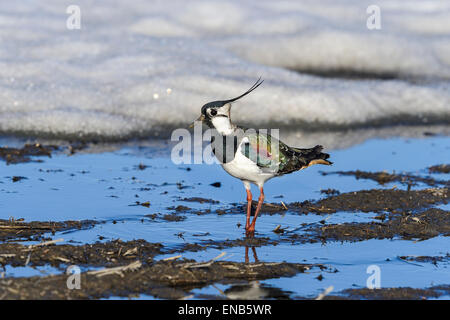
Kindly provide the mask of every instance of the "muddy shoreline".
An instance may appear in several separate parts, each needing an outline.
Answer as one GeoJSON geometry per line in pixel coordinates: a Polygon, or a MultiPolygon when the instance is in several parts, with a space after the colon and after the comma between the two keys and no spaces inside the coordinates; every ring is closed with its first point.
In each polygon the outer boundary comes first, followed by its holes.
{"type": "Polygon", "coordinates": [[[54,235],[56,231],[80,230],[90,228],[101,222],[92,220],[56,222],[42,222],[38,221],[30,222],[18,221],[11,217],[9,220],[0,219],[0,242],[13,241],[11,240],[30,241],[39,241],[52,239],[47,236],[46,238],[44,235],[54,235]]]}
{"type": "MultiPolygon", "coordinates": [[[[395,239],[417,241],[450,236],[450,211],[446,210],[449,202],[449,164],[437,164],[414,172],[374,172],[358,170],[327,172],[322,175],[336,175],[377,182],[378,187],[347,192],[332,188],[322,189],[316,198],[299,202],[291,201],[264,202],[261,211],[262,216],[311,216],[320,218],[293,226],[281,222],[269,232],[259,233],[257,228],[255,237],[239,237],[215,239],[212,232],[193,233],[190,241],[185,241],[183,231],[177,234],[184,241],[177,244],[167,244],[163,239],[152,242],[140,239],[126,241],[119,239],[105,239],[100,233],[94,243],[81,243],[64,241],[65,234],[77,231],[88,231],[120,221],[99,219],[74,221],[25,221],[18,217],[0,220],[0,299],[92,299],[118,297],[135,297],[143,294],[162,299],[179,299],[193,297],[193,291],[221,284],[231,285],[228,289],[211,294],[196,293],[197,298],[214,299],[249,298],[241,292],[253,292],[255,288],[267,298],[282,299],[311,299],[316,297],[296,295],[258,282],[263,280],[294,277],[300,274],[313,274],[315,281],[320,282],[330,274],[339,273],[340,267],[321,263],[300,263],[260,261],[256,249],[263,247],[334,243],[356,243],[374,239],[395,239]],[[70,290],[67,286],[67,268],[73,265],[81,267],[82,290],[70,290]],[[8,275],[7,271],[23,267],[38,270],[52,267],[53,272],[25,277],[8,275]],[[212,249],[223,253],[213,259],[204,261],[187,258],[194,253],[206,252],[212,249]],[[245,259],[231,262],[225,251],[233,248],[245,249],[245,259]],[[354,222],[330,222],[332,217],[344,213],[354,222]],[[368,216],[358,222],[353,221],[352,215],[368,216]]],[[[179,193],[170,205],[153,212],[151,199],[128,201],[127,207],[138,207],[150,211],[134,218],[142,223],[153,224],[167,223],[174,227],[195,217],[222,216],[234,215],[244,218],[246,203],[225,204],[207,196],[191,196],[183,190],[192,187],[181,181],[175,183],[147,184],[148,189],[162,187],[174,187],[179,193]]],[[[418,299],[437,298],[450,294],[449,284],[419,288],[401,287],[372,290],[363,288],[349,288],[326,295],[323,299],[418,299]]],[[[72,155],[83,151],[88,146],[83,143],[68,143],[60,146],[35,144],[28,144],[20,148],[0,147],[0,159],[8,165],[45,161],[55,154],[72,155]]],[[[448,251],[440,255],[430,256],[399,255],[397,259],[403,263],[432,265],[437,268],[446,267],[450,260],[448,251]]],[[[17,186],[30,179],[24,173],[5,178],[17,186]]],[[[150,170],[144,162],[132,168],[136,171],[150,170]]],[[[222,188],[221,181],[210,183],[212,189],[222,188]]],[[[51,173],[60,172],[64,170],[49,168],[51,173]]],[[[243,226],[237,221],[236,227],[243,232],[243,226]]],[[[148,191],[144,185],[135,190],[148,191]]],[[[137,180],[134,175],[129,179],[132,183],[137,180]]],[[[253,212],[257,202],[253,201],[253,212]]]]}
{"type": "MultiPolygon", "coordinates": [[[[247,256],[245,262],[220,261],[220,259],[201,262],[183,258],[184,253],[208,250],[212,248],[220,250],[237,246],[246,248],[247,254],[259,246],[275,246],[281,243],[300,243],[357,241],[392,238],[412,240],[422,240],[440,236],[450,237],[450,212],[435,206],[448,203],[449,191],[445,186],[415,190],[381,189],[362,190],[348,193],[327,192],[325,198],[293,203],[266,203],[262,209],[262,214],[277,215],[292,214],[329,216],[341,211],[377,213],[372,222],[331,224],[324,219],[317,223],[305,224],[293,230],[279,226],[273,230],[273,236],[256,236],[252,238],[229,239],[221,241],[208,239],[169,248],[160,243],[150,243],[144,240],[124,241],[118,240],[81,245],[61,244],[51,238],[58,232],[92,228],[98,223],[107,223],[98,221],[32,222],[9,220],[0,220],[0,266],[25,267],[52,266],[60,270],[60,275],[25,277],[7,277],[0,280],[0,297],[4,299],[76,299],[107,298],[113,296],[131,297],[141,294],[148,294],[158,298],[175,299],[189,297],[190,290],[207,286],[216,283],[231,283],[237,281],[251,281],[293,276],[314,269],[320,272],[339,272],[339,270],[319,264],[307,264],[259,262],[255,251],[253,262],[247,256]],[[68,265],[79,265],[86,269],[81,275],[82,282],[86,284],[83,290],[68,290],[66,284],[67,276],[65,271],[68,265]],[[172,258],[160,260],[157,256],[173,254],[172,258]],[[95,273],[92,268],[105,268],[103,273],[95,273]],[[38,243],[29,244],[18,241],[33,241],[38,243]]],[[[330,295],[325,299],[412,299],[433,298],[449,294],[448,285],[424,289],[404,288],[395,288],[375,290],[363,289],[345,289],[337,295],[330,295]]],[[[244,207],[239,205],[219,209],[195,210],[183,205],[168,208],[169,214],[149,215],[145,219],[158,221],[157,217],[176,223],[188,214],[207,215],[242,214],[244,207]]],[[[406,261],[440,263],[448,260],[448,256],[438,257],[398,257],[406,261]]],[[[203,198],[183,198],[182,202],[187,204],[191,202],[218,204],[215,200],[203,198]]]]}
{"type": "Polygon", "coordinates": [[[236,281],[252,281],[280,277],[289,277],[315,268],[319,270],[326,269],[324,265],[319,265],[284,263],[254,263],[250,264],[224,261],[197,262],[192,260],[177,261],[173,260],[159,261],[152,264],[143,264],[138,260],[120,268],[103,269],[95,272],[90,271],[81,273],[81,281],[84,285],[82,290],[71,290],[66,287],[67,275],[7,279],[0,279],[0,296],[4,299],[79,299],[106,298],[112,296],[130,296],[138,294],[149,294],[158,298],[173,299],[179,299],[189,296],[189,291],[195,288],[200,288],[215,283],[228,283],[236,281]]]}

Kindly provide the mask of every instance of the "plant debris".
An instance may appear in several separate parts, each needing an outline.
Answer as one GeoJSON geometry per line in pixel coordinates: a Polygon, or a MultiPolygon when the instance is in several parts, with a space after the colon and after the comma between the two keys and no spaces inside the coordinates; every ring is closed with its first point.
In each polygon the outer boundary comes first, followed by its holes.
{"type": "Polygon", "coordinates": [[[6,256],[0,256],[0,264],[8,264],[12,266],[24,266],[30,252],[32,252],[28,264],[34,266],[40,266],[48,264],[57,268],[62,264],[73,264],[87,266],[96,266],[115,267],[127,264],[132,260],[138,259],[145,262],[151,261],[155,255],[163,253],[162,249],[164,245],[157,243],[149,243],[143,240],[135,240],[126,242],[119,240],[109,241],[109,242],[80,245],[78,246],[66,244],[54,245],[53,243],[43,246],[36,246],[32,247],[20,244],[12,243],[4,243],[0,244],[0,252],[6,256]]]}
{"type": "Polygon", "coordinates": [[[80,274],[80,290],[70,290],[67,285],[68,275],[64,274],[41,277],[21,277],[0,279],[0,298],[5,299],[90,299],[107,298],[113,296],[132,296],[138,294],[150,294],[158,298],[179,299],[187,296],[190,290],[203,287],[215,283],[228,283],[232,281],[249,281],[293,276],[313,269],[326,270],[325,266],[318,264],[276,263],[243,263],[223,261],[211,261],[204,263],[198,263],[193,260],[186,260],[173,259],[155,262],[150,264],[144,264],[137,260],[120,267],[84,272],[80,274]]]}
{"type": "Polygon", "coordinates": [[[209,199],[198,197],[191,197],[189,198],[183,198],[182,201],[191,202],[197,202],[203,204],[203,203],[218,204],[219,202],[219,201],[211,199],[209,199]]]}
{"type": "Polygon", "coordinates": [[[350,211],[354,212],[358,211],[367,212],[391,212],[397,209],[405,211],[415,210],[428,207],[440,203],[447,203],[449,196],[449,192],[448,188],[428,188],[430,189],[414,190],[409,191],[390,189],[378,189],[366,190],[344,193],[336,196],[332,196],[318,201],[307,201],[288,204],[289,209],[305,214],[310,212],[320,214],[327,214],[339,211],[350,211]]]}
{"type": "MultiPolygon", "coordinates": [[[[435,186],[439,185],[450,186],[450,181],[438,180],[434,179],[431,177],[423,177],[415,175],[402,173],[402,174],[389,173],[385,172],[369,172],[357,170],[355,171],[347,171],[327,172],[329,173],[322,172],[323,175],[336,174],[347,176],[355,176],[356,179],[368,179],[373,180],[377,182],[381,185],[388,183],[394,182],[398,182],[410,186],[417,185],[417,183],[423,183],[430,186],[435,186]]],[[[429,168],[430,172],[438,172],[440,166],[429,168]],[[430,171],[433,169],[437,171],[430,171]]]]}
{"type": "Polygon", "coordinates": [[[390,300],[423,300],[429,298],[438,298],[442,296],[450,294],[450,285],[440,285],[424,289],[418,288],[403,287],[395,288],[388,288],[370,289],[366,288],[354,289],[347,289],[340,292],[343,296],[329,296],[324,299],[337,299],[344,298],[351,299],[390,300]]]}
{"type": "Polygon", "coordinates": [[[440,164],[442,165],[437,165],[429,167],[428,170],[431,173],[443,173],[447,174],[450,173],[450,164],[440,164]]]}
{"type": "Polygon", "coordinates": [[[92,227],[99,222],[91,220],[75,221],[53,222],[25,222],[12,219],[8,220],[0,220],[0,241],[13,240],[18,240],[39,241],[44,239],[43,235],[48,233],[53,234],[57,231],[66,231],[76,229],[86,229],[92,227]]]}
{"type": "Polygon", "coordinates": [[[370,239],[381,239],[398,237],[409,240],[414,239],[425,240],[439,235],[450,236],[450,212],[440,209],[432,208],[423,212],[415,214],[406,214],[403,212],[391,213],[385,222],[354,223],[333,224],[307,229],[313,235],[315,234],[324,241],[358,241],[370,239]]]}
{"type": "Polygon", "coordinates": [[[21,149],[6,147],[0,147],[0,159],[5,160],[7,165],[27,162],[33,161],[31,157],[42,156],[51,157],[52,152],[59,148],[56,146],[44,146],[38,143],[34,144],[25,144],[21,149]]]}

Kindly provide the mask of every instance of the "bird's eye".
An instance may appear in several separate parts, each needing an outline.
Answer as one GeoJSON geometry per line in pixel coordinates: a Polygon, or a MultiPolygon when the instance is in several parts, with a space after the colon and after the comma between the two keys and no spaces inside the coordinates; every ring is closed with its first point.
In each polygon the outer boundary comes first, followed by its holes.
{"type": "Polygon", "coordinates": [[[211,115],[213,116],[217,115],[217,110],[213,109],[211,109],[210,112],[211,115]]]}

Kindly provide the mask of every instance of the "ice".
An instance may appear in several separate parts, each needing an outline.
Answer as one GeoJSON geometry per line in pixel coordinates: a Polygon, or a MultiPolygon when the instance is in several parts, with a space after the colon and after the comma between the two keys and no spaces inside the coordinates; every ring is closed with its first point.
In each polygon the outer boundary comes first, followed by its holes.
{"type": "Polygon", "coordinates": [[[81,10],[81,30],[66,29],[67,8],[73,1],[50,0],[44,1],[21,1],[0,3],[0,133],[63,137],[92,137],[108,139],[119,139],[163,133],[180,126],[185,127],[198,116],[201,106],[209,101],[234,97],[248,89],[259,76],[266,80],[262,86],[233,106],[233,119],[238,123],[260,127],[321,128],[358,128],[402,124],[449,124],[450,117],[450,3],[445,1],[376,1],[381,10],[381,30],[368,30],[366,25],[368,1],[210,1],[76,1],[81,10]],[[364,75],[364,79],[331,77],[337,70],[352,75],[364,75]]]}

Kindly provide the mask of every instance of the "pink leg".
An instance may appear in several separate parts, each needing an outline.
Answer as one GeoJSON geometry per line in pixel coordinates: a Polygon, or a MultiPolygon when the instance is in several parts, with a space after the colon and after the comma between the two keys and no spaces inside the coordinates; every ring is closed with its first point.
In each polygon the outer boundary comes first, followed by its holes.
{"type": "Polygon", "coordinates": [[[256,220],[260,211],[262,204],[264,200],[264,194],[263,189],[264,188],[260,187],[260,195],[259,197],[257,206],[253,220],[249,227],[246,231],[246,235],[249,236],[253,237],[255,230],[255,226],[256,220]]]}

